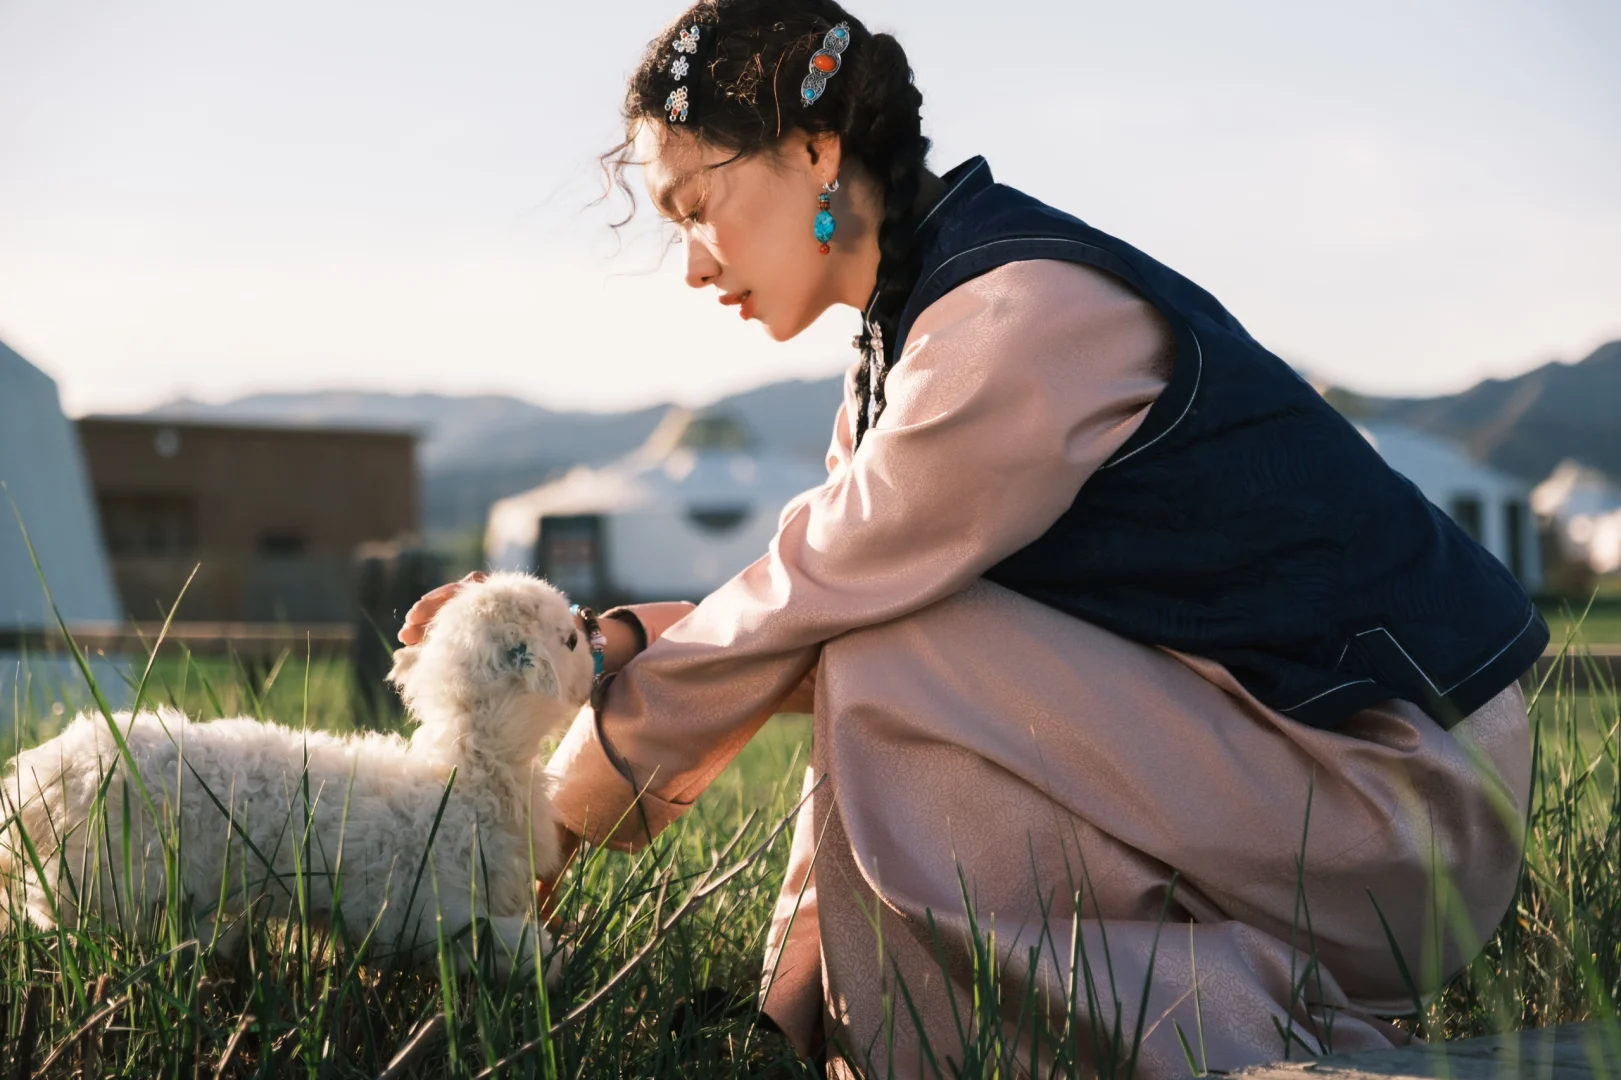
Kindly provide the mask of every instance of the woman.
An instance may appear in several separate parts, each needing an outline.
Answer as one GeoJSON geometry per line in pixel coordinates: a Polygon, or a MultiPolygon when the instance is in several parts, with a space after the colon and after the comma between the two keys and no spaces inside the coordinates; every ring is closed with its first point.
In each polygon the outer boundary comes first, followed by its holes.
{"type": "MultiPolygon", "coordinates": [[[[963,1054],[953,1009],[967,1009],[971,958],[966,897],[982,930],[994,925],[1000,984],[1014,1002],[1033,986],[1058,1026],[1067,1007],[1142,1036],[1138,1076],[1185,1074],[1182,1036],[1217,1070],[1299,1054],[1386,1046],[1401,1033],[1375,1017],[1409,1010],[1413,995],[1390,943],[1394,940],[1424,994],[1462,966],[1503,916],[1514,888],[1529,775],[1527,710],[1516,680],[1546,645],[1547,630],[1508,573],[1383,463],[1363,439],[1202,289],[1122,242],[994,181],[981,158],[936,176],[926,168],[920,97],[901,46],[826,0],[702,0],[650,44],[626,97],[627,140],[607,162],[642,166],[652,200],[686,241],[687,279],[784,341],[837,303],[863,311],[865,328],[834,426],[826,483],[789,503],[767,554],[697,605],[639,605],[603,621],[609,679],[555,755],[556,803],[571,838],[634,848],[680,815],[773,712],[815,713],[810,783],[766,956],[763,1007],[806,1054],[825,1055],[832,1075],[921,1076],[963,1054]],[[1088,965],[1071,1005],[1071,971],[1088,965]]],[[[450,585],[412,610],[402,640],[418,638],[450,585]]]]}

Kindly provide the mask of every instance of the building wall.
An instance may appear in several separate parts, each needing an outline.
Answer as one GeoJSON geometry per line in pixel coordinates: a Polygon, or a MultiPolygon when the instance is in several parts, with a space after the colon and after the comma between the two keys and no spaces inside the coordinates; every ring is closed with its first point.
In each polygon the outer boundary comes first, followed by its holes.
{"type": "Polygon", "coordinates": [[[152,618],[172,604],[192,570],[200,565],[177,616],[191,620],[341,622],[353,618],[353,553],[357,545],[415,531],[418,520],[415,436],[411,433],[175,423],[129,418],[89,417],[77,425],[119,591],[131,618],[152,618]]]}

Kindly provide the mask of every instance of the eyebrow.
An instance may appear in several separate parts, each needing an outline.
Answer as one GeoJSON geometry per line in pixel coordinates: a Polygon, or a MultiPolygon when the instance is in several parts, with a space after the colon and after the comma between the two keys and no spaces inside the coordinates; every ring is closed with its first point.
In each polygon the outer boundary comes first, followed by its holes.
{"type": "Polygon", "coordinates": [[[653,201],[656,208],[667,217],[676,217],[675,210],[671,200],[678,189],[691,179],[691,174],[672,178],[661,184],[655,193],[653,201]]]}
{"type": "Polygon", "coordinates": [[[668,217],[674,219],[677,215],[671,201],[675,192],[701,173],[714,171],[739,160],[745,155],[740,150],[724,160],[703,165],[697,170],[673,177],[660,185],[654,193],[653,200],[655,208],[668,217]]]}

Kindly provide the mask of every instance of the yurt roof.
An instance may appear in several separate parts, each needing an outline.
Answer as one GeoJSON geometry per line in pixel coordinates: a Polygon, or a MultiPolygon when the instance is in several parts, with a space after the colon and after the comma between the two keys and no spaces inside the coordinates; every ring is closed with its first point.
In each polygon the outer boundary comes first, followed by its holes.
{"type": "Polygon", "coordinates": [[[781,503],[825,479],[825,471],[813,462],[759,452],[759,442],[743,422],[727,414],[697,413],[674,409],[639,449],[610,465],[598,468],[576,467],[557,480],[496,502],[489,520],[491,533],[531,532],[540,516],[665,511],[681,512],[693,508],[729,508],[761,502],[781,503]]]}
{"type": "Polygon", "coordinates": [[[1532,491],[1532,507],[1540,514],[1567,517],[1579,515],[1598,516],[1621,510],[1621,489],[1603,472],[1573,459],[1565,459],[1532,491]]]}

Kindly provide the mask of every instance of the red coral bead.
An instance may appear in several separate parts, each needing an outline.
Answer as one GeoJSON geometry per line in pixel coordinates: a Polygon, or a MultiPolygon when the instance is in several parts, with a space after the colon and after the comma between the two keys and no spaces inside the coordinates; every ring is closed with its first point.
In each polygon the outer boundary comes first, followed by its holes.
{"type": "Polygon", "coordinates": [[[829,245],[826,243],[822,243],[819,248],[820,252],[825,255],[829,253],[830,249],[829,245]]]}
{"type": "Polygon", "coordinates": [[[822,53],[813,57],[812,63],[820,72],[829,73],[833,72],[838,62],[832,54],[822,53]]]}

